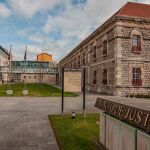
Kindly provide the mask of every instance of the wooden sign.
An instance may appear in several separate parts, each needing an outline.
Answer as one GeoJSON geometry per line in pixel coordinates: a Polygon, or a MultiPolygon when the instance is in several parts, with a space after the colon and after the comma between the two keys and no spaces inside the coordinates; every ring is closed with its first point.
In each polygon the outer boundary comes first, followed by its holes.
{"type": "Polygon", "coordinates": [[[79,71],[65,71],[64,74],[64,91],[67,92],[81,92],[81,72],[79,71]]]}
{"type": "Polygon", "coordinates": [[[150,111],[143,110],[135,107],[130,106],[123,104],[108,100],[100,98],[97,98],[97,100],[95,104],[95,106],[108,114],[114,116],[119,119],[124,121],[137,127],[141,129],[142,129],[148,133],[150,133],[150,111]]]}

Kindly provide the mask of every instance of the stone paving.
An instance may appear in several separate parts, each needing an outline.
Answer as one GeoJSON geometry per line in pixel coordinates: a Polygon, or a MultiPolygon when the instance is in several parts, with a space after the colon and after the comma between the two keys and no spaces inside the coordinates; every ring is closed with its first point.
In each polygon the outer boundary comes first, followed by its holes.
{"type": "MultiPolygon", "coordinates": [[[[59,150],[57,143],[50,124],[48,119],[48,115],[51,114],[60,114],[61,110],[61,98],[59,97],[1,97],[0,100],[0,150],[59,150]]],[[[79,97],[65,98],[65,113],[71,113],[72,111],[81,112],[82,112],[82,98],[80,95],[79,97]]],[[[94,112],[98,111],[94,106],[96,99],[97,95],[88,95],[87,98],[86,102],[87,112],[94,112]]]]}

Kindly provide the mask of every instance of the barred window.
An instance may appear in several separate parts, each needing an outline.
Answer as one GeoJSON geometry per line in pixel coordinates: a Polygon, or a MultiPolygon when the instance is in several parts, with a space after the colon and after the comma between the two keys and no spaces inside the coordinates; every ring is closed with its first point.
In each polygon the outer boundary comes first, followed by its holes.
{"type": "Polygon", "coordinates": [[[140,35],[133,35],[132,40],[132,52],[136,53],[140,53],[141,49],[141,39],[140,35]]]}
{"type": "Polygon", "coordinates": [[[103,69],[103,85],[107,85],[107,69],[103,69]]]}
{"type": "Polygon", "coordinates": [[[142,85],[141,74],[141,68],[133,68],[132,70],[133,74],[132,85],[135,86],[141,86],[142,85]]]}

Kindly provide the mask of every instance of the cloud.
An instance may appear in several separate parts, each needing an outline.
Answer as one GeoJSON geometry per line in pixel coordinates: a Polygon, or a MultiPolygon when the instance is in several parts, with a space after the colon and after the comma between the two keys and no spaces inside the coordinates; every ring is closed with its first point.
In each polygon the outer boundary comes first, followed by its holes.
{"type": "Polygon", "coordinates": [[[146,4],[150,4],[150,0],[137,0],[137,2],[145,3],[146,4]]]}
{"type": "MultiPolygon", "coordinates": [[[[110,17],[129,0],[107,0],[103,1],[97,0],[87,0],[81,3],[80,4],[80,0],[76,4],[72,4],[71,0],[14,0],[7,0],[11,9],[18,13],[18,14],[27,18],[32,18],[36,13],[41,12],[46,12],[47,17],[45,24],[37,27],[35,26],[30,27],[28,26],[22,30],[18,31],[18,35],[24,37],[29,41],[33,42],[33,45],[29,45],[31,59],[36,59],[36,53],[40,52],[39,48],[44,50],[44,51],[49,53],[53,55],[55,60],[58,60],[63,57],[77,45],[110,17]],[[49,10],[53,10],[57,11],[55,7],[58,5],[63,5],[64,9],[57,14],[53,15],[48,12],[49,10]],[[54,33],[61,34],[60,38],[56,39],[54,37],[54,33]]],[[[136,2],[149,3],[150,0],[138,1],[136,2]]],[[[19,48],[24,49],[24,45],[17,47],[19,52],[19,48]]],[[[38,24],[38,14],[36,20],[38,24]]],[[[18,58],[22,58],[19,55],[18,58]]],[[[129,1],[135,1],[131,0],[129,1]]]]}
{"type": "Polygon", "coordinates": [[[40,33],[34,33],[36,34],[29,35],[28,38],[30,41],[40,44],[45,43],[47,40],[47,38],[43,35],[40,33]]]}
{"type": "Polygon", "coordinates": [[[59,30],[61,33],[62,39],[58,41],[56,45],[56,43],[52,43],[52,44],[57,46],[56,48],[61,49],[56,53],[55,51],[55,55],[57,55],[57,59],[65,55],[74,47],[84,39],[90,34],[105,21],[111,16],[121,7],[128,1],[124,0],[112,0],[114,1],[106,0],[102,2],[98,0],[87,0],[86,3],[82,3],[78,5],[71,5],[71,3],[68,3],[64,12],[57,16],[50,16],[50,14],[46,23],[43,27],[43,31],[48,34],[49,34],[54,31],[59,30]],[[59,46],[59,44],[60,44],[64,43],[62,42],[65,41],[65,45],[59,46]],[[70,40],[74,38],[74,41],[70,40]],[[64,53],[61,52],[64,51],[64,53]]]}
{"type": "Polygon", "coordinates": [[[9,17],[11,15],[11,11],[10,10],[6,5],[5,3],[0,3],[0,17],[9,17]]]}
{"type": "MultiPolygon", "coordinates": [[[[18,44],[17,46],[13,45],[12,46],[12,51],[13,59],[16,60],[23,60],[24,58],[24,56],[26,45],[22,44],[18,44]]],[[[27,56],[27,60],[36,60],[36,55],[42,51],[40,49],[39,46],[33,45],[27,45],[27,56]]]]}
{"type": "Polygon", "coordinates": [[[61,3],[61,0],[7,0],[9,5],[10,5],[11,9],[15,11],[18,14],[26,18],[31,18],[38,12],[40,12],[50,10],[54,8],[54,6],[55,6],[61,3]]]}

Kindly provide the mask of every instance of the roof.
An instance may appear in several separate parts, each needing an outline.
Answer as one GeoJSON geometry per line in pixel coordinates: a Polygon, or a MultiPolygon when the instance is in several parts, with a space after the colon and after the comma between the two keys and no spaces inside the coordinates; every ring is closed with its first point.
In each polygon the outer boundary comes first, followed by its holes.
{"type": "Polygon", "coordinates": [[[0,45],[0,49],[6,54],[9,55],[8,52],[8,50],[4,48],[0,45]]]}
{"type": "Polygon", "coordinates": [[[47,53],[43,52],[44,53],[37,54],[37,56],[45,54],[50,56],[53,56],[47,53]]]}
{"type": "Polygon", "coordinates": [[[127,2],[129,3],[125,3],[127,4],[123,6],[116,14],[116,16],[129,16],[141,18],[150,18],[150,6],[149,4],[145,4],[139,3],[127,2]]]}

